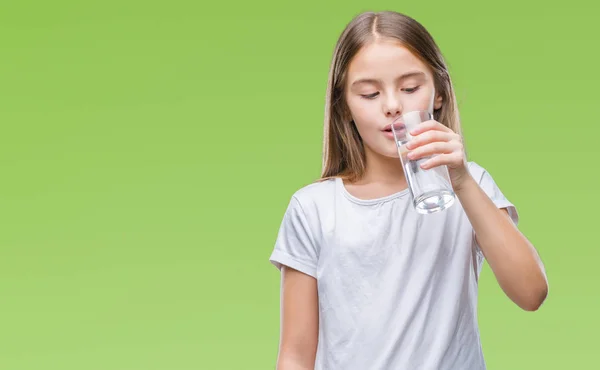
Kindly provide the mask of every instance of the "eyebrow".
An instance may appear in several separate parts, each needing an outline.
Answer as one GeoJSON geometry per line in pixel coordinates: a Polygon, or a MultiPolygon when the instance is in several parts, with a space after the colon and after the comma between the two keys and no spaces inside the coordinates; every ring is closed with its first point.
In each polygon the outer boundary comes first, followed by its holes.
{"type": "MultiPolygon", "coordinates": [[[[425,77],[425,72],[416,71],[414,72],[409,72],[402,75],[397,78],[397,80],[402,80],[413,77],[425,77]]],[[[376,84],[381,83],[381,80],[377,79],[367,78],[363,78],[365,79],[360,79],[353,82],[352,85],[353,86],[365,83],[369,83],[376,84]]]]}

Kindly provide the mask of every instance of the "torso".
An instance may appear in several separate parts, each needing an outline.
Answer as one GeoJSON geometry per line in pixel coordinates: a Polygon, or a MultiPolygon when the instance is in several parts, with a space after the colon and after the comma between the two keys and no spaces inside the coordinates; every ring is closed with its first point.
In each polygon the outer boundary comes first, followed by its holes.
{"type": "Polygon", "coordinates": [[[297,194],[318,231],[320,250],[317,272],[320,317],[319,340],[316,370],[342,369],[347,370],[392,369],[483,370],[485,366],[479,340],[476,312],[478,275],[483,259],[474,249],[472,228],[458,201],[447,211],[431,215],[418,215],[412,207],[410,195],[407,189],[369,200],[373,193],[361,193],[360,187],[345,186],[341,179],[337,178],[312,185],[297,194]]]}

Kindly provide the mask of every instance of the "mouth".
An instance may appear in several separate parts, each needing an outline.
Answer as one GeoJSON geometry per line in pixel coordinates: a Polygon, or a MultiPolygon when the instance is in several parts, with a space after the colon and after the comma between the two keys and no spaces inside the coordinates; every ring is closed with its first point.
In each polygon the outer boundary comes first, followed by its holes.
{"type": "MultiPolygon", "coordinates": [[[[405,126],[403,123],[395,123],[394,125],[393,123],[393,128],[396,133],[402,133],[404,132],[406,127],[405,126]]],[[[393,135],[392,126],[391,124],[386,126],[382,129],[382,132],[387,133],[389,133],[393,135]]]]}

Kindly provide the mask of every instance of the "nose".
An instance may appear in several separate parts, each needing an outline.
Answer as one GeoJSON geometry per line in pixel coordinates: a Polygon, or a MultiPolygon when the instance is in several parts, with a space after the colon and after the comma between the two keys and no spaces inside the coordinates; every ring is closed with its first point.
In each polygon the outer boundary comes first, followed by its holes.
{"type": "Polygon", "coordinates": [[[388,117],[392,118],[401,115],[402,110],[402,106],[399,100],[394,96],[388,96],[384,103],[383,110],[384,108],[384,114],[388,117]]]}

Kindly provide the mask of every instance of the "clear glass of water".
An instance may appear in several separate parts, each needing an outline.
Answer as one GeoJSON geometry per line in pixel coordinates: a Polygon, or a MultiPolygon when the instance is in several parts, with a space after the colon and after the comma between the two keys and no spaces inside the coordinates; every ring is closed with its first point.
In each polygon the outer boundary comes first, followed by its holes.
{"type": "Polygon", "coordinates": [[[407,157],[406,143],[412,139],[412,137],[409,132],[423,122],[433,119],[433,115],[429,112],[425,111],[414,111],[403,114],[391,125],[399,155],[404,171],[405,176],[413,199],[413,204],[416,211],[421,214],[430,214],[445,210],[453,205],[455,201],[455,194],[452,187],[447,166],[440,166],[425,170],[420,167],[423,162],[427,161],[430,157],[421,158],[417,160],[409,160],[407,157]]]}

